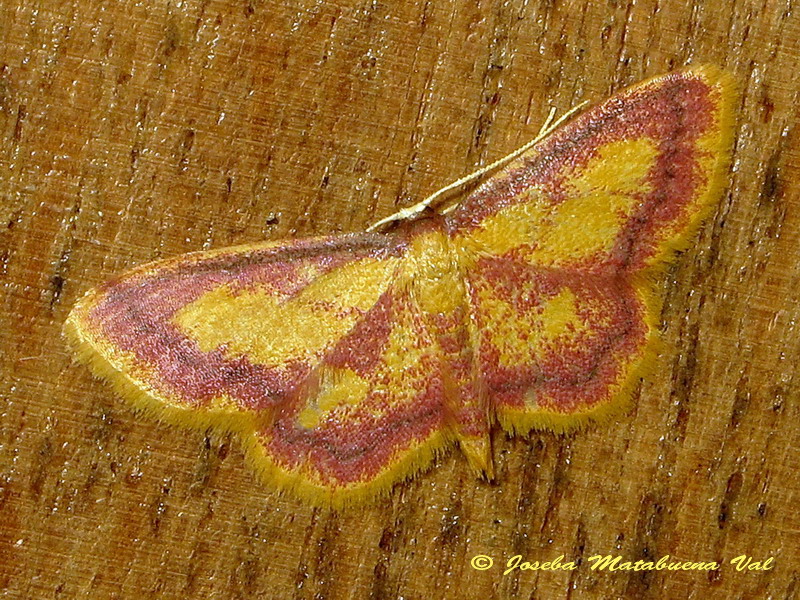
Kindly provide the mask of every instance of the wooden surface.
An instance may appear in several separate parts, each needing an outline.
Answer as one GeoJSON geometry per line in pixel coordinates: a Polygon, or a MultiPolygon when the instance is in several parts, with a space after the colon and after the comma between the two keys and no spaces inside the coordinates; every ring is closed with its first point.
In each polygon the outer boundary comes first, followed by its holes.
{"type": "Polygon", "coordinates": [[[800,150],[797,126],[800,102],[800,5],[790,0],[712,2],[665,0],[525,0],[462,2],[233,1],[136,2],[8,0],[0,4],[0,320],[0,589],[6,598],[270,598],[282,599],[577,598],[794,598],[800,594],[799,378],[800,342],[800,150]],[[635,410],[614,422],[566,437],[535,433],[528,441],[496,434],[497,482],[478,482],[455,452],[375,506],[338,514],[310,508],[254,482],[234,439],[179,429],[138,417],[104,384],[70,361],[59,332],[71,305],[90,287],[135,264],[192,250],[291,236],[358,230],[534,137],[551,104],[563,111],[583,99],[599,100],[623,86],[688,63],[711,62],[728,68],[741,83],[742,95],[730,189],[691,250],[684,252],[664,282],[667,301],[661,322],[665,343],[655,374],[643,382],[635,410]],[[724,562],[718,572],[600,572],[589,569],[590,555],[724,562]],[[529,561],[580,560],[576,571],[503,571],[505,560],[518,553],[529,561]],[[738,572],[729,561],[743,553],[759,561],[774,557],[772,570],[738,572]],[[493,557],[495,567],[480,572],[469,565],[478,553],[493,557]]]}

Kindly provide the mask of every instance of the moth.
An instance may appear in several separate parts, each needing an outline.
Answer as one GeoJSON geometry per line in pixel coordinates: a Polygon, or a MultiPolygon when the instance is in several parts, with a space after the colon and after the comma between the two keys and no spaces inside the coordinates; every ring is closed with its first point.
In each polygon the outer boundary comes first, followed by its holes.
{"type": "Polygon", "coordinates": [[[88,292],[71,311],[64,330],[77,355],[138,409],[168,422],[238,432],[247,456],[261,479],[316,504],[340,506],[377,496],[429,465],[434,456],[458,445],[476,474],[494,476],[490,431],[496,424],[515,435],[537,429],[564,432],[623,411],[652,360],[661,300],[654,286],[675,251],[685,247],[720,197],[729,166],[735,92],[730,77],[718,68],[703,65],[642,81],[550,131],[445,214],[430,211],[396,222],[386,231],[261,243],[193,253],[143,265],[88,292]]]}

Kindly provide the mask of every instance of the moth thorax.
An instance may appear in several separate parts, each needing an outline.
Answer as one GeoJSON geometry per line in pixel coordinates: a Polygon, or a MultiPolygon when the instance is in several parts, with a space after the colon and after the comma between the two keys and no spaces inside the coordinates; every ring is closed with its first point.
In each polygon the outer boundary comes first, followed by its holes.
{"type": "Polygon", "coordinates": [[[462,306],[465,300],[465,289],[462,275],[460,271],[456,255],[447,234],[441,230],[432,230],[413,237],[407,257],[406,275],[417,302],[424,311],[429,313],[448,314],[462,306]]]}

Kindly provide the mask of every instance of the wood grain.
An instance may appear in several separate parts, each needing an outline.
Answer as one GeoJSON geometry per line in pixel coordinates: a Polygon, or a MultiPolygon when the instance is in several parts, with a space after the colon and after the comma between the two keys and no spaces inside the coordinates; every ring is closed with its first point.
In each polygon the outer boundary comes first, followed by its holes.
{"type": "Polygon", "coordinates": [[[800,254],[800,6],[791,0],[733,0],[727,3],[667,0],[530,0],[439,2],[194,0],[125,2],[8,0],[0,5],[0,367],[0,585],[6,598],[231,598],[323,599],[538,598],[797,598],[800,562],[799,459],[800,254]],[[233,438],[175,428],[137,417],[108,387],[70,360],[59,333],[69,308],[86,289],[133,265],[182,252],[266,239],[357,230],[533,138],[552,104],[563,111],[583,99],[599,100],[625,85],[688,63],[711,62],[728,68],[741,83],[742,95],[730,189],[692,249],[684,252],[663,284],[667,300],[661,323],[665,343],[656,372],[642,384],[635,410],[617,421],[566,437],[538,433],[527,440],[496,435],[497,482],[478,482],[455,452],[375,506],[339,513],[311,509],[255,483],[233,438]],[[718,572],[597,572],[587,560],[595,555],[725,562],[718,572]],[[541,562],[562,555],[581,564],[575,571],[504,571],[503,563],[515,554],[541,562]],[[775,561],[770,571],[737,572],[729,560],[742,554],[775,561]],[[469,562],[478,553],[494,557],[495,567],[477,572],[469,562]]]}

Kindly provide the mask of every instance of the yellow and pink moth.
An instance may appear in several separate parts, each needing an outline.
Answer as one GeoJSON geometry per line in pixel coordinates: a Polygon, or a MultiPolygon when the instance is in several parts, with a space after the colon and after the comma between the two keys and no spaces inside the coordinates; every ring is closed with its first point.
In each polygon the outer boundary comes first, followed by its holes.
{"type": "Polygon", "coordinates": [[[685,246],[719,198],[728,170],[733,127],[733,86],[727,74],[708,66],[674,72],[633,86],[555,129],[446,214],[429,214],[397,224],[386,233],[365,233],[263,243],[193,253],[141,266],[88,292],[68,316],[64,330],[78,356],[136,407],[170,422],[238,432],[251,463],[263,480],[317,504],[338,506],[373,497],[429,465],[435,455],[458,444],[475,473],[492,477],[491,428],[496,424],[511,433],[525,434],[534,429],[564,432],[624,409],[636,383],[651,363],[661,301],[654,285],[674,251],[685,246]]]}

